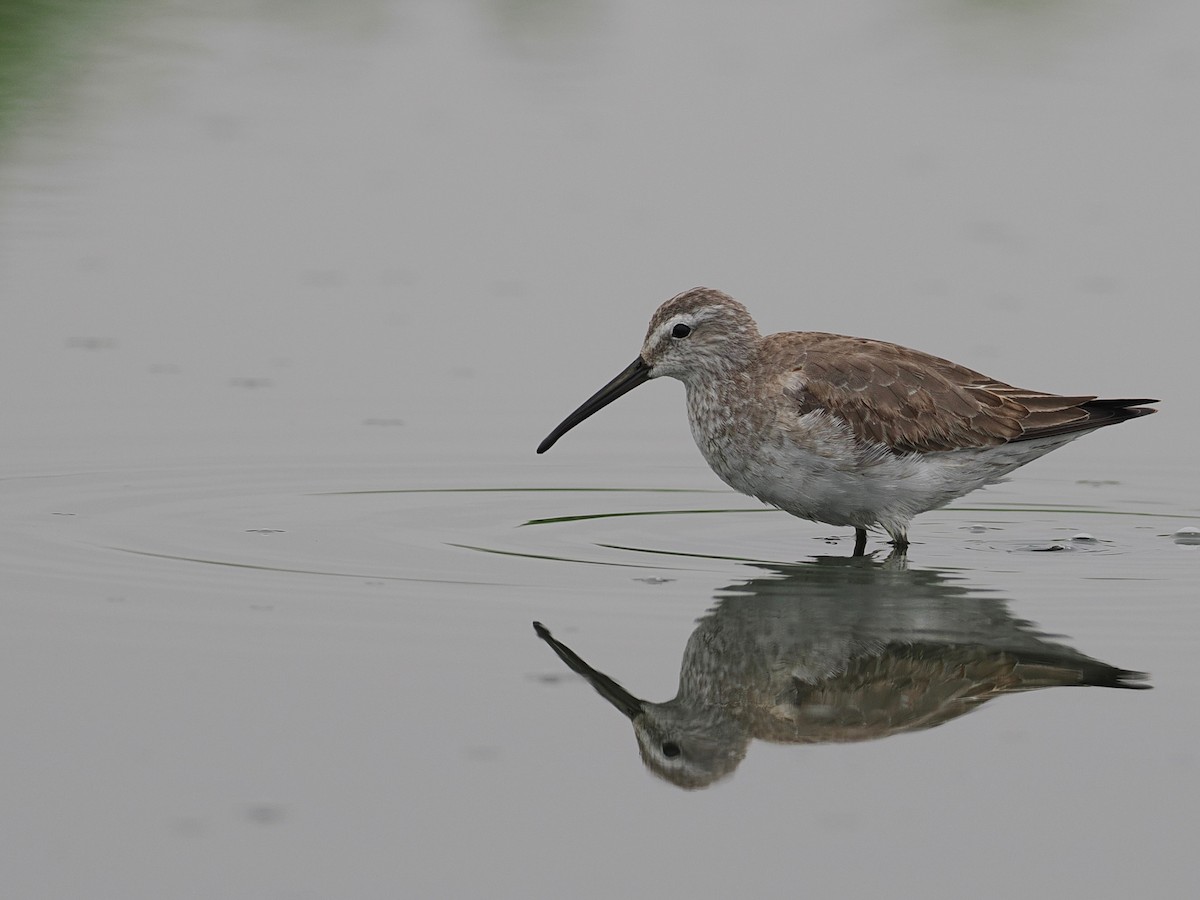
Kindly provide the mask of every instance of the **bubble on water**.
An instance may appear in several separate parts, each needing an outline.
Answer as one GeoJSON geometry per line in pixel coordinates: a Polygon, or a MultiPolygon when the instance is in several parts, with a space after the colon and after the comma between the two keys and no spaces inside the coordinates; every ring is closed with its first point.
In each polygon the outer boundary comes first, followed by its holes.
{"type": "Polygon", "coordinates": [[[1184,526],[1176,531],[1172,536],[1175,543],[1185,545],[1200,545],[1200,527],[1192,526],[1184,526]]]}
{"type": "Polygon", "coordinates": [[[1095,543],[1099,540],[1093,535],[1086,532],[1079,532],[1072,536],[1071,540],[1075,542],[1086,543],[1095,543]]]}
{"type": "Polygon", "coordinates": [[[983,533],[989,530],[987,526],[982,524],[973,524],[965,527],[965,530],[971,533],[983,533]]]}

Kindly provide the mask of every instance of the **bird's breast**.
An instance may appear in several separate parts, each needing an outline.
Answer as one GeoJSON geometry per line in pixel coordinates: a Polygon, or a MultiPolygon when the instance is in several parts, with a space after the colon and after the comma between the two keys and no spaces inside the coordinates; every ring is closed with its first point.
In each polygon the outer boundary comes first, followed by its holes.
{"type": "Polygon", "coordinates": [[[688,386],[689,421],[696,444],[715,474],[731,488],[796,515],[833,524],[857,524],[872,520],[879,495],[887,495],[897,482],[910,475],[911,460],[880,452],[882,448],[857,441],[845,423],[822,409],[799,415],[784,396],[755,397],[739,390],[718,391],[688,386]]]}

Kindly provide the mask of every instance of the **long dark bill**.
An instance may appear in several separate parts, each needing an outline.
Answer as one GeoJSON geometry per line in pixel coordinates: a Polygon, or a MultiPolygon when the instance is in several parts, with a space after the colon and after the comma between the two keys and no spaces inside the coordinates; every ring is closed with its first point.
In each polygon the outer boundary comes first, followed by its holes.
{"type": "Polygon", "coordinates": [[[539,622],[534,622],[533,626],[536,632],[572,670],[583,676],[597,692],[625,715],[632,719],[644,711],[643,701],[631,694],[610,677],[594,669],[579,657],[576,653],[553,637],[549,630],[539,622]]]}
{"type": "Polygon", "coordinates": [[[649,380],[649,367],[640,356],[624,370],[575,410],[546,437],[537,448],[537,454],[543,453],[552,447],[561,436],[586,419],[621,396],[649,380]]]}

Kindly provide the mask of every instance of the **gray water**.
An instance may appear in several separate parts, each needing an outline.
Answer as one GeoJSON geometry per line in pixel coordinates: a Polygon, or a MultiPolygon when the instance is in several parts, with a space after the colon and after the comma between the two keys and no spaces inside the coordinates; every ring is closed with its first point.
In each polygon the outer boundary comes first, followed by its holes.
{"type": "Polygon", "coordinates": [[[1200,13],[1194,4],[948,2],[766,5],[605,2],[27,2],[5,3],[0,24],[0,703],[0,877],[6,896],[62,898],[728,897],[786,893],[830,897],[1194,897],[1200,707],[1191,688],[1200,644],[1197,445],[1200,13]],[[722,487],[691,445],[678,384],[653,382],[579,427],[543,458],[532,450],[562,417],[632,359],[654,306],[695,283],[723,288],[745,301],[765,331],[810,328],[885,338],[950,357],[1013,383],[1068,393],[1161,397],[1161,414],[1087,437],[914,524],[907,565],[874,538],[869,560],[849,561],[852,534],[766,510],[722,487]],[[750,736],[734,769],[690,792],[644,767],[631,726],[534,635],[533,620],[638,697],[666,702],[706,633],[743,634],[717,662],[832,678],[856,664],[875,668],[858,693],[825,697],[814,732],[750,736]],[[978,704],[962,696],[971,653],[985,668],[1008,652],[1051,668],[1047,685],[1129,669],[1116,682],[1153,690],[1051,686],[978,704]],[[961,695],[917,717],[950,681],[961,695]]]}

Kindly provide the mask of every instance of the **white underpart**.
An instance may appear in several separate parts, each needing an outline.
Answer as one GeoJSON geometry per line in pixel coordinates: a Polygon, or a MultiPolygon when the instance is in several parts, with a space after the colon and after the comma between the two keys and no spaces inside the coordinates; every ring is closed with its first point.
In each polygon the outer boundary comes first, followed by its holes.
{"type": "Polygon", "coordinates": [[[881,527],[894,539],[906,540],[907,525],[916,514],[942,506],[970,492],[1003,479],[1008,473],[1081,435],[1081,433],[1004,444],[994,447],[926,453],[894,453],[882,445],[859,442],[842,421],[821,409],[777,424],[753,436],[729,429],[729,410],[714,409],[712,395],[702,388],[688,390],[689,414],[694,440],[714,472],[731,487],[799,517],[838,526],[881,527]]]}

